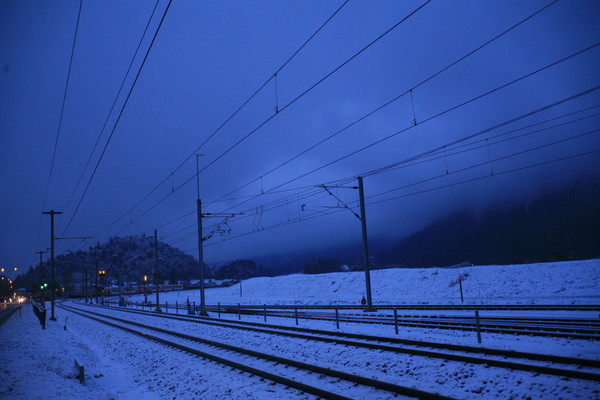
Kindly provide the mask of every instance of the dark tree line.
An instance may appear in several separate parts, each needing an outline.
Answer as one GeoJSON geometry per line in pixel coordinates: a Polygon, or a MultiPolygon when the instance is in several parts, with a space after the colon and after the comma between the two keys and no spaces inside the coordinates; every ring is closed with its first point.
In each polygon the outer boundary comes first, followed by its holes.
{"type": "Polygon", "coordinates": [[[477,264],[499,264],[559,261],[600,257],[600,185],[596,182],[580,182],[555,193],[533,200],[511,205],[497,206],[478,215],[467,210],[463,210],[433,223],[422,230],[380,252],[377,258],[380,263],[399,263],[409,266],[442,266],[467,261],[477,264]]]}

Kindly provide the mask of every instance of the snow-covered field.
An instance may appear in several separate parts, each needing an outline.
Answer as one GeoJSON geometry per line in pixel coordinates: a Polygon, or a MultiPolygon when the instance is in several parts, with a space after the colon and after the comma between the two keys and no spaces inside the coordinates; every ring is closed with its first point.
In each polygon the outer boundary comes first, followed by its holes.
{"type": "MultiPolygon", "coordinates": [[[[47,330],[42,330],[30,306],[25,306],[0,328],[3,383],[0,387],[0,399],[309,399],[313,397],[171,349],[165,349],[152,342],[132,337],[115,329],[60,309],[56,310],[57,322],[47,322],[47,330]],[[86,384],[80,384],[75,378],[74,359],[86,366],[86,384]]],[[[494,303],[553,304],[560,303],[600,303],[600,260],[508,266],[482,266],[452,269],[401,269],[372,271],[373,302],[387,304],[411,303],[460,304],[459,286],[452,284],[462,273],[465,304],[494,303]]],[[[527,399],[600,399],[600,383],[517,372],[502,375],[492,368],[417,358],[396,354],[390,355],[361,350],[355,351],[351,364],[343,367],[351,371],[372,370],[372,375],[383,380],[397,379],[401,384],[439,392],[456,398],[527,399]]],[[[238,304],[313,304],[358,303],[364,292],[364,272],[251,279],[233,287],[206,290],[207,304],[238,304]]],[[[164,326],[213,339],[265,349],[276,348],[277,353],[286,357],[334,364],[347,349],[335,349],[324,343],[311,343],[310,348],[283,338],[275,340],[257,335],[181,323],[165,321],[164,326]]],[[[482,346],[600,359],[600,345],[594,341],[484,334],[482,346]]],[[[399,337],[472,345],[478,345],[474,333],[415,328],[402,328],[399,337]]],[[[390,327],[343,324],[340,330],[386,336],[396,336],[390,327]]],[[[161,293],[161,302],[184,303],[189,295],[191,301],[200,301],[196,291],[161,293]]],[[[302,320],[301,326],[335,330],[331,323],[302,320]]],[[[352,398],[369,398],[365,393],[355,392],[352,398]]],[[[244,320],[254,318],[261,323],[262,317],[243,316],[244,320]]],[[[293,320],[280,319],[282,324],[294,324],[293,320]]],[[[279,323],[279,319],[271,318],[268,323],[279,323]]],[[[110,311],[123,317],[124,312],[110,311]]]]}
{"type": "MultiPolygon", "coordinates": [[[[461,304],[459,287],[456,283],[459,275],[463,275],[464,304],[537,304],[600,303],[600,260],[594,260],[569,262],[490,266],[478,266],[458,268],[432,268],[394,269],[371,271],[372,295],[374,303],[387,304],[461,304]]],[[[226,303],[261,304],[265,303],[294,304],[358,304],[365,293],[364,271],[315,275],[292,275],[270,278],[256,278],[243,282],[240,297],[240,285],[206,291],[206,304],[226,303]]],[[[182,294],[172,293],[164,297],[166,301],[182,301],[182,294]]],[[[191,299],[199,302],[199,294],[196,290],[191,299]]]]}

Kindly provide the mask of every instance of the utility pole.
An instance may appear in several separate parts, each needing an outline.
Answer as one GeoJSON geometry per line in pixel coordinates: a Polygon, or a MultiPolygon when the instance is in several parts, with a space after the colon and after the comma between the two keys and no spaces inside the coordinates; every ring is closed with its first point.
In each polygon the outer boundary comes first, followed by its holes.
{"type": "Polygon", "coordinates": [[[98,267],[98,260],[95,260],[95,291],[96,304],[98,304],[98,293],[99,289],[98,282],[98,274],[99,276],[98,267]]]}
{"type": "Polygon", "coordinates": [[[158,247],[157,230],[154,230],[155,252],[155,256],[154,277],[154,281],[156,288],[156,307],[155,311],[157,312],[161,312],[162,311],[159,306],[159,295],[158,274],[158,247]]]}
{"type": "Polygon", "coordinates": [[[361,217],[360,217],[362,228],[362,237],[364,253],[365,270],[365,274],[367,302],[365,311],[376,311],[373,307],[372,300],[371,288],[370,273],[370,266],[367,234],[366,219],[365,204],[364,199],[363,178],[358,176],[359,195],[360,203],[360,209],[361,217]]]}
{"type": "Polygon", "coordinates": [[[86,268],[84,268],[84,280],[83,292],[85,299],[85,303],[87,303],[89,302],[88,295],[88,269],[86,268]]]}
{"type": "Polygon", "coordinates": [[[55,263],[54,254],[55,250],[54,243],[54,219],[55,215],[62,214],[62,212],[59,212],[52,210],[48,212],[42,212],[42,214],[47,214],[51,216],[51,314],[50,321],[56,321],[55,312],[55,280],[54,269],[55,263]]]}
{"type": "Polygon", "coordinates": [[[365,269],[366,293],[366,307],[364,311],[376,311],[373,307],[372,300],[370,274],[370,263],[368,247],[368,240],[366,222],[366,215],[364,198],[363,177],[357,177],[358,183],[358,187],[354,186],[345,188],[352,189],[359,189],[360,209],[360,215],[357,214],[352,208],[333,193],[327,186],[323,185],[320,186],[343,205],[343,207],[337,206],[340,208],[346,208],[355,215],[361,222],[365,269]]]}
{"type": "Polygon", "coordinates": [[[197,215],[198,237],[198,251],[199,255],[200,275],[200,294],[201,298],[200,305],[200,316],[208,316],[206,309],[205,298],[204,273],[203,248],[202,225],[202,208],[200,196],[199,175],[199,163],[198,159],[201,154],[196,154],[196,166],[197,174],[196,172],[197,182],[197,215]]]}

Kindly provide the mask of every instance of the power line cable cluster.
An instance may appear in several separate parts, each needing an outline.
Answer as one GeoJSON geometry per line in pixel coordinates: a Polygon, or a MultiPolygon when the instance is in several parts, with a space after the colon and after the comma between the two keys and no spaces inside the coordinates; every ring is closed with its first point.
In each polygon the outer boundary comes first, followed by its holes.
{"type": "MultiPolygon", "coordinates": [[[[199,173],[202,173],[247,139],[269,123],[273,119],[313,90],[342,68],[398,27],[407,20],[428,4],[431,0],[425,2],[369,43],[302,92],[275,113],[268,117],[239,140],[202,168],[199,173]]],[[[168,175],[146,195],[131,208],[135,208],[140,205],[175,173],[191,158],[235,116],[244,107],[280,72],[315,36],[342,8],[348,2],[346,1],[336,10],[332,16],[327,19],[307,41],[302,44],[286,62],[274,73],[232,114],[204,141],[168,175]]],[[[167,199],[173,194],[196,178],[196,173],[189,177],[180,185],[172,189],[170,193],[160,199],[141,214],[140,218],[144,216],[153,209],[167,199]]],[[[126,217],[129,211],[122,215],[111,224],[100,231],[101,232],[109,229],[125,217],[126,217]]]]}
{"type": "Polygon", "coordinates": [[[85,188],[63,232],[63,236],[70,226],[78,211],[84,199],[86,194],[90,187],[94,177],[104,156],[123,114],[142,71],[158,35],[163,24],[172,2],[172,0],[169,0],[156,30],[134,79],[129,91],[119,112],[114,123],[106,143],[93,170],[85,188]]]}
{"type": "Polygon", "coordinates": [[[157,0],[149,17],[127,69],[122,80],[116,95],[113,101],[98,135],[93,147],[83,168],[77,182],[68,199],[65,205],[62,209],[67,210],[77,190],[78,189],[94,155],[110,119],[112,115],[118,100],[120,97],[128,76],[129,76],[133,65],[136,59],[151,22],[158,6],[160,0],[157,0]]]}
{"type": "MultiPolygon", "coordinates": [[[[316,209],[309,202],[328,194],[340,201],[328,188],[348,185],[354,180],[355,176],[315,185],[291,189],[283,189],[290,184],[372,148],[402,134],[522,81],[596,48],[600,43],[596,43],[449,108],[418,121],[415,114],[413,91],[515,29],[558,2],[554,0],[546,5],[405,91],[325,138],[245,184],[206,204],[214,206],[224,201],[238,200],[242,201],[219,212],[224,213],[238,208],[263,196],[282,194],[286,196],[262,204],[250,206],[230,217],[207,227],[211,233],[204,238],[212,237],[216,233],[230,231],[229,224],[252,220],[252,232],[233,235],[212,244],[342,211],[357,201],[344,203],[344,207],[331,207],[316,209]],[[408,126],[334,159],[265,190],[262,184],[262,179],[287,165],[402,98],[410,93],[413,119],[408,126]],[[293,201],[307,214],[293,217],[288,216],[286,220],[269,225],[263,225],[263,214],[288,206],[293,201]],[[229,197],[260,180],[261,184],[261,193],[229,197]]],[[[364,173],[358,176],[371,176],[405,167],[434,162],[443,159],[446,163],[444,173],[407,185],[387,190],[366,198],[369,200],[449,176],[476,169],[484,165],[490,165],[491,177],[595,153],[600,150],[592,150],[507,170],[495,171],[491,169],[492,163],[518,156],[589,135],[596,134],[599,130],[591,130],[550,143],[543,144],[494,159],[488,154],[488,161],[449,171],[447,163],[448,157],[488,148],[492,145],[542,132],[597,116],[596,114],[517,135],[509,138],[498,139],[504,136],[570,115],[590,110],[599,106],[590,107],[483,139],[471,140],[503,127],[596,91],[600,85],[587,90],[467,136],[400,161],[364,173]]],[[[164,179],[123,215],[94,235],[112,229],[129,214],[131,221],[115,233],[118,235],[142,219],[181,188],[196,178],[196,173],[176,187],[172,185],[171,191],[133,218],[133,210],[140,206],[177,172],[209,141],[243,109],[268,84],[274,80],[277,89],[277,76],[284,68],[334,17],[347,4],[346,0],[283,64],[180,164],[164,179]]],[[[430,0],[424,2],[405,17],[286,104],[280,108],[277,93],[275,112],[260,123],[204,166],[199,173],[207,170],[276,117],[366,50],[411,17],[428,4],[430,0]]],[[[171,238],[170,243],[182,242],[196,234],[183,232],[197,225],[194,223],[181,227],[196,210],[192,210],[160,226],[165,227],[173,224],[168,231],[163,232],[163,240],[171,238]]],[[[94,171],[64,232],[68,229],[84,197],[116,127],[150,50],[149,48],[144,59],[94,171]]],[[[485,179],[490,176],[482,176],[449,183],[417,192],[369,202],[369,206],[409,196],[485,179]]],[[[152,42],[158,33],[159,25],[152,42]]]]}
{"type": "MultiPolygon", "coordinates": [[[[42,213],[45,209],[49,191],[51,184],[54,168],[59,140],[61,130],[63,121],[65,107],[73,62],[79,27],[83,2],[83,0],[80,1],[77,17],[77,20],[72,44],[68,70],[65,85],[61,107],[60,115],[56,133],[49,172],[42,207],[42,213]]],[[[40,214],[40,220],[38,232],[38,248],[39,246],[42,222],[42,214],[40,214]]]]}
{"type": "MultiPolygon", "coordinates": [[[[436,161],[440,159],[454,156],[507,142],[586,120],[591,118],[598,117],[600,113],[596,113],[538,129],[529,131],[506,138],[502,137],[534,127],[538,126],[600,107],[599,104],[522,127],[491,136],[485,139],[480,139],[466,143],[462,143],[472,139],[478,134],[467,135],[465,139],[444,146],[444,151],[437,150],[398,162],[373,170],[362,173],[360,176],[370,176],[391,171],[398,168],[405,168],[436,161]],[[489,139],[498,139],[490,142],[489,139]]],[[[598,133],[599,129],[595,129],[554,141],[475,164],[448,172],[447,166],[444,173],[395,188],[367,197],[368,200],[394,192],[437,180],[446,176],[468,171],[500,161],[580,138],[589,135],[598,133]]],[[[323,193],[317,188],[323,188],[331,194],[326,185],[341,187],[354,181],[355,177],[348,177],[335,182],[330,182],[318,185],[273,201],[259,205],[261,213],[277,209],[289,204],[290,200],[304,201],[323,193]]],[[[526,167],[508,170],[512,172],[575,157],[571,156],[564,158],[560,158],[553,161],[537,163],[526,167]]],[[[235,221],[251,218],[257,215],[251,212],[258,207],[253,207],[242,211],[243,216],[239,217],[235,221]]],[[[481,134],[489,132],[516,121],[512,119],[479,132],[481,134]]],[[[184,236],[168,241],[172,243],[176,243],[187,239],[193,236],[193,232],[184,236]]],[[[524,114],[528,117],[548,109],[548,105],[532,112],[524,114]]],[[[408,196],[401,196],[370,203],[375,204],[408,196]]],[[[328,215],[326,211],[321,210],[314,213],[314,215],[328,215]]],[[[428,192],[436,189],[428,189],[410,195],[428,192]]],[[[454,186],[455,184],[439,186],[440,189],[454,186]]],[[[503,174],[508,172],[495,173],[491,171],[490,176],[503,174]]],[[[550,106],[555,107],[565,101],[560,101],[550,106]]],[[[299,217],[295,222],[299,222],[307,218],[299,217]]],[[[349,205],[345,204],[343,208],[349,209],[349,205]]],[[[576,156],[589,154],[588,151],[576,156]]],[[[467,183],[473,181],[470,179],[462,183],[467,183]]],[[[196,226],[192,224],[184,229],[196,226]]],[[[356,205],[357,201],[349,203],[356,205]]],[[[308,210],[304,206],[303,211],[308,210]]],[[[275,226],[283,226],[279,224],[275,226]]]]}
{"type": "MultiPolygon", "coordinates": [[[[295,50],[293,54],[248,97],[236,109],[198,146],[164,178],[151,190],[130,208],[127,212],[123,214],[106,227],[96,233],[97,234],[109,229],[124,218],[125,218],[130,211],[138,207],[154,193],[189,161],[193,157],[239,113],[243,109],[285,68],[308,44],[343,8],[347,4],[349,0],[345,0],[340,7],[336,9],[332,15],[323,23],[317,29],[299,48],[295,50]]],[[[172,187],[171,194],[164,197],[141,216],[143,216],[165,200],[187,183],[191,182],[196,176],[194,175],[178,187],[172,187]]],[[[275,115],[270,117],[271,120],[275,115]]]]}
{"type": "MultiPolygon", "coordinates": [[[[447,189],[456,186],[471,183],[485,179],[559,162],[593,154],[600,153],[600,148],[585,151],[577,153],[533,163],[515,168],[490,172],[486,172],[475,177],[468,178],[455,182],[448,183],[404,194],[386,198],[380,200],[367,202],[366,204],[371,206],[379,204],[443,189],[447,189]]],[[[585,136],[599,133],[600,129],[595,129],[567,138],[536,147],[493,159],[449,172],[440,174],[370,196],[365,199],[368,200],[391,193],[395,191],[405,190],[425,183],[429,183],[441,179],[446,178],[450,175],[462,173],[471,170],[496,162],[504,160],[555,145],[580,138],[585,136]]],[[[327,207],[331,210],[313,210],[310,214],[296,218],[292,220],[282,221],[263,228],[261,231],[273,229],[341,212],[351,207],[349,205],[344,207],[327,207]]],[[[234,235],[228,238],[224,238],[219,241],[207,244],[206,246],[214,245],[256,233],[253,229],[252,231],[234,235]]],[[[357,201],[348,203],[357,206],[357,201]]],[[[188,252],[196,249],[187,249],[188,252]]]]}
{"type": "MultiPolygon", "coordinates": [[[[216,202],[256,182],[265,176],[269,175],[321,145],[362,121],[371,116],[410,93],[412,95],[413,91],[477,52],[536,16],[556,3],[559,0],[554,0],[503,31],[449,64],[412,87],[359,118],[326,138],[320,141],[247,183],[233,190],[213,202],[216,202]]],[[[390,28],[337,67],[331,72],[303,92],[279,111],[283,110],[295,102],[357,56],[401,24],[428,3],[425,3],[390,28]]],[[[194,179],[197,175],[193,174],[181,184],[162,197],[143,212],[132,222],[135,222],[141,219],[176,192],[194,179]]],[[[293,180],[295,180],[318,171],[355,154],[366,149],[366,148],[334,161],[310,172],[293,180]]],[[[204,166],[200,172],[204,171],[214,163],[217,159],[222,157],[240,143],[239,142],[231,146],[216,159],[208,165],[204,166]]],[[[261,123],[258,127],[252,130],[245,138],[249,137],[273,118],[274,114],[261,123]]],[[[205,141],[172,172],[175,172],[207,142],[205,141]]],[[[210,137],[220,130],[241,108],[238,108],[210,137]]],[[[127,215],[127,212],[118,219],[102,230],[106,230],[113,226],[127,215]]],[[[152,193],[150,193],[133,207],[139,206],[152,193]]],[[[291,183],[291,180],[271,189],[273,190],[291,183]]],[[[154,191],[169,178],[167,177],[158,185],[152,190],[154,191]]],[[[482,97],[501,89],[501,87],[482,95],[482,97]]],[[[420,122],[423,123],[442,115],[441,114],[420,122]]],[[[116,233],[118,234],[122,232],[128,227],[126,226],[116,233]]],[[[469,103],[468,102],[455,107],[458,108],[469,103]]],[[[518,81],[509,82],[506,86],[518,81]]],[[[419,125],[415,122],[411,127],[419,125]]],[[[531,74],[534,74],[542,71],[536,71],[531,74]]],[[[323,25],[316,31],[318,32],[324,25],[323,25]]],[[[281,72],[282,67],[276,72],[281,72]]],[[[307,42],[305,42],[301,47],[305,46],[307,42]]],[[[470,100],[473,101],[478,100],[478,98],[470,100]]],[[[291,58],[284,65],[285,67],[291,58]]],[[[295,55],[300,51],[296,51],[295,55]]],[[[526,76],[519,79],[526,78],[526,76]]]]}

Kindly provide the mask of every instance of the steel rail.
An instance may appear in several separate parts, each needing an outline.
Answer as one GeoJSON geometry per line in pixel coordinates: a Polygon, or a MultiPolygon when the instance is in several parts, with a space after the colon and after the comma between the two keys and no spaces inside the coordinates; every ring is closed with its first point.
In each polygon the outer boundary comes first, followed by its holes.
{"type": "MultiPolygon", "coordinates": [[[[520,325],[507,328],[505,324],[500,324],[486,323],[486,318],[480,318],[480,328],[481,332],[510,334],[531,335],[550,337],[557,337],[590,340],[600,340],[600,332],[596,329],[587,329],[579,327],[547,327],[539,325],[520,325]]],[[[476,331],[476,322],[472,322],[440,321],[442,320],[430,321],[417,321],[404,318],[397,318],[397,325],[402,326],[424,328],[447,329],[471,331],[476,331]]],[[[371,324],[394,325],[396,323],[391,316],[385,319],[375,319],[379,317],[368,316],[356,318],[345,316],[337,318],[340,322],[351,323],[366,323],[371,324]]],[[[252,315],[264,315],[264,312],[232,308],[220,309],[220,313],[252,315]]],[[[302,318],[311,320],[332,321],[336,320],[336,316],[326,316],[313,314],[312,316],[304,314],[302,318]]],[[[267,314],[267,316],[289,318],[295,318],[295,314],[283,314],[272,312],[267,314]]],[[[463,317],[472,321],[474,317],[463,317]]]]}
{"type": "Polygon", "coordinates": [[[441,400],[451,400],[451,397],[386,382],[330,369],[281,357],[205,339],[149,325],[109,316],[98,313],[73,308],[64,305],[60,306],[71,312],[127,331],[176,348],[256,375],[299,390],[327,399],[348,399],[346,397],[311,386],[252,367],[194,349],[130,328],[88,315],[92,314],[108,319],[188,340],[270,361],[348,381],[405,396],[422,399],[441,400]]]}
{"type": "Polygon", "coordinates": [[[393,352],[477,364],[483,364],[496,367],[520,370],[566,377],[596,381],[600,381],[600,374],[591,372],[527,364],[516,362],[469,356],[457,354],[391,346],[372,342],[390,342],[398,344],[407,344],[424,347],[441,348],[448,350],[535,360],[564,364],[570,364],[600,368],[600,362],[594,360],[555,356],[521,352],[500,350],[458,345],[451,345],[394,338],[388,338],[376,336],[342,333],[304,328],[296,328],[254,323],[246,323],[242,325],[239,321],[227,321],[227,323],[213,321],[206,317],[186,317],[144,312],[119,308],[110,310],[138,313],[163,318],[169,318],[257,332],[345,345],[393,352]],[[341,338],[361,339],[361,341],[354,341],[341,338]],[[314,334],[295,333],[289,331],[305,332],[314,334]]]}
{"type": "MultiPolygon", "coordinates": [[[[470,304],[453,305],[445,304],[438,305],[432,304],[408,304],[386,305],[376,304],[375,307],[380,310],[448,310],[467,310],[472,311],[477,310],[481,311],[490,310],[507,310],[530,311],[592,311],[596,312],[600,311],[600,304],[592,304],[574,305],[570,304],[558,305],[540,305],[482,304],[478,305],[470,304]]],[[[365,305],[350,305],[346,304],[334,305],[270,305],[266,304],[267,309],[317,309],[364,310],[365,305]]],[[[241,304],[242,309],[263,309],[265,304],[258,305],[256,304],[241,304]]],[[[207,309],[217,311],[219,305],[206,305],[207,309]]],[[[237,307],[239,304],[220,304],[220,307],[237,307]]]]}

